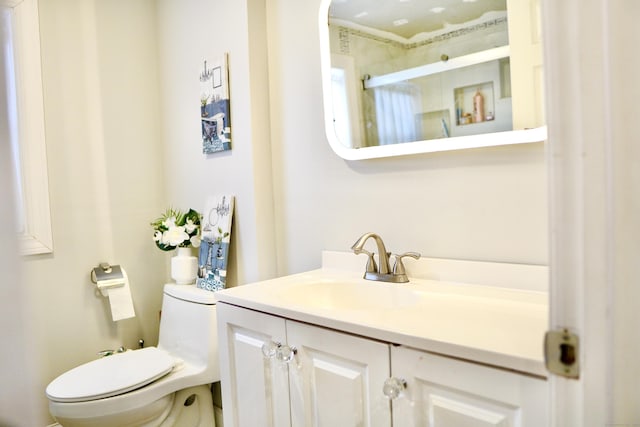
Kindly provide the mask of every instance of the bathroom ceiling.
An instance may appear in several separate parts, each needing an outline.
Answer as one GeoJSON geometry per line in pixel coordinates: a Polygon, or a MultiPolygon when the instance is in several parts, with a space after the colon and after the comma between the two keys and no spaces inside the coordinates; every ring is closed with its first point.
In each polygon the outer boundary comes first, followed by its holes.
{"type": "Polygon", "coordinates": [[[438,31],[446,28],[447,24],[454,25],[480,18],[484,13],[491,11],[506,11],[506,0],[332,0],[329,13],[331,19],[338,19],[352,22],[359,25],[392,33],[404,38],[409,39],[419,33],[438,31]]]}

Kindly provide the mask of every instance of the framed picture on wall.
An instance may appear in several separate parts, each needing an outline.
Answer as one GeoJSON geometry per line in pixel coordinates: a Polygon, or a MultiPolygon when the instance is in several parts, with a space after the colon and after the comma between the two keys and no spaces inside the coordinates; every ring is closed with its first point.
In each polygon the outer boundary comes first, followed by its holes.
{"type": "Polygon", "coordinates": [[[230,150],[231,146],[230,103],[227,58],[227,53],[210,63],[205,59],[203,69],[200,74],[201,100],[201,125],[203,153],[207,154],[230,150]]]}

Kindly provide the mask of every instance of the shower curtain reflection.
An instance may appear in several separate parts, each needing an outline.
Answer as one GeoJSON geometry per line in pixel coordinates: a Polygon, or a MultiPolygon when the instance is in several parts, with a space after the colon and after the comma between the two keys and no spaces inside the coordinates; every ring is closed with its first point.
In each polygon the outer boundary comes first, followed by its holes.
{"type": "Polygon", "coordinates": [[[379,87],[372,89],[374,97],[375,115],[377,134],[377,141],[370,140],[371,145],[385,145],[403,142],[415,141],[421,139],[416,121],[416,112],[419,111],[419,105],[421,97],[419,88],[412,84],[404,82],[396,84],[379,87]]]}

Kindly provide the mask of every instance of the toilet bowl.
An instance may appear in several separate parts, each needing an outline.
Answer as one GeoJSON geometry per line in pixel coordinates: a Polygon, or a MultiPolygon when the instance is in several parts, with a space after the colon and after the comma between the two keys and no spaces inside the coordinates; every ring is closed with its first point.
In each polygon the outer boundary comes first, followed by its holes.
{"type": "Polygon", "coordinates": [[[46,389],[50,412],[63,427],[123,427],[127,426],[164,427],[186,427],[215,426],[210,384],[219,380],[215,302],[214,294],[191,285],[166,284],[164,290],[158,346],[119,353],[89,362],[64,373],[50,383],[46,389]]]}

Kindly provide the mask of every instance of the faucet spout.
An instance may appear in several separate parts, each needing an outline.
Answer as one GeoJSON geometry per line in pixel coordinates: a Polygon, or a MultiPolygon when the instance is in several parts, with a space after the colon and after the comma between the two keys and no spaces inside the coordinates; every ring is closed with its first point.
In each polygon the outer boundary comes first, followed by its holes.
{"type": "Polygon", "coordinates": [[[384,243],[379,235],[370,232],[363,235],[352,245],[351,249],[355,254],[368,253],[364,248],[365,243],[369,238],[373,238],[377,246],[378,256],[378,265],[379,263],[378,272],[380,274],[390,274],[389,256],[385,247],[384,243]]]}

